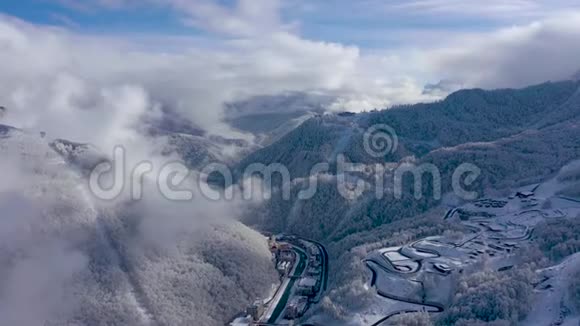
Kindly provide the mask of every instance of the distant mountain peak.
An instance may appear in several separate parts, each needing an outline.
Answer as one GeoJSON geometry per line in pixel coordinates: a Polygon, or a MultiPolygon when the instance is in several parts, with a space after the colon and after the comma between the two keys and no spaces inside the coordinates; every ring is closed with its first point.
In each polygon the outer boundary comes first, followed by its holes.
{"type": "Polygon", "coordinates": [[[178,133],[199,136],[205,136],[206,132],[201,127],[196,125],[191,121],[178,112],[168,106],[163,106],[161,109],[162,114],[160,119],[151,119],[145,121],[146,129],[150,136],[163,136],[178,133]]]}
{"type": "Polygon", "coordinates": [[[572,80],[576,81],[580,81],[580,70],[578,70],[571,78],[572,80]]]}
{"type": "Polygon", "coordinates": [[[445,80],[445,79],[433,84],[425,84],[423,91],[423,95],[428,95],[441,96],[453,93],[463,88],[463,84],[461,82],[450,80],[445,80]]]}
{"type": "Polygon", "coordinates": [[[274,113],[279,114],[283,113],[308,112],[325,112],[335,99],[331,96],[321,95],[299,92],[288,92],[275,95],[268,95],[254,96],[247,99],[225,104],[225,112],[227,117],[231,119],[243,116],[248,116],[262,114],[270,114],[274,113]]]}

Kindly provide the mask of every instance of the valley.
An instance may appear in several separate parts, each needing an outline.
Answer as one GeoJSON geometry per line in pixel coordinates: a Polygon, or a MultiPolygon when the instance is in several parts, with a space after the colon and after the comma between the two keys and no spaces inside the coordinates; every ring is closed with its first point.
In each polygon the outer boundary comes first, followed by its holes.
{"type": "Polygon", "coordinates": [[[246,316],[237,318],[230,324],[234,326],[265,325],[284,325],[297,323],[312,307],[320,302],[328,286],[328,254],[322,244],[312,241],[292,236],[278,235],[272,235],[269,239],[269,244],[273,257],[273,261],[280,275],[281,282],[272,297],[264,300],[258,300],[246,310],[246,316]]]}
{"type": "Polygon", "coordinates": [[[580,1],[576,0],[326,0],[0,0],[0,326],[580,326],[580,38],[580,1]]]}
{"type": "MultiPolygon", "coordinates": [[[[248,180],[238,179],[243,168],[253,163],[285,165],[292,178],[272,181],[271,197],[247,202],[209,201],[201,196],[183,205],[154,198],[136,202],[122,198],[111,207],[85,198],[98,218],[86,225],[90,237],[74,236],[88,262],[82,273],[94,293],[106,292],[111,301],[93,302],[76,293],[66,293],[80,303],[69,319],[82,314],[87,321],[106,320],[114,324],[116,318],[127,324],[169,325],[192,322],[208,325],[389,325],[418,312],[430,316],[432,322],[452,324],[470,318],[487,319],[477,311],[458,309],[461,304],[478,309],[485,306],[486,295],[503,289],[500,310],[487,314],[499,319],[522,322],[531,318],[556,324],[574,321],[578,314],[566,297],[576,269],[576,218],[580,213],[578,196],[578,167],[572,162],[580,156],[578,119],[563,119],[573,113],[578,82],[547,83],[521,90],[482,91],[472,90],[461,91],[440,102],[355,114],[303,111],[292,114],[259,113],[262,121],[254,126],[252,114],[239,126],[256,132],[254,141],[212,136],[184,124],[150,121],[152,146],[160,161],[176,158],[192,171],[191,182],[206,164],[218,163],[231,168],[235,179],[233,187],[243,188],[248,180]],[[400,197],[393,194],[395,179],[391,170],[405,164],[431,164],[439,169],[443,199],[434,198],[434,178],[415,188],[412,182],[410,173],[400,183],[400,197]],[[398,146],[381,158],[369,155],[363,143],[366,131],[381,122],[397,126],[398,146]],[[454,198],[451,175],[460,162],[472,163],[481,169],[481,176],[468,188],[481,198],[470,202],[454,198]],[[489,114],[472,123],[467,106],[505,116],[506,122],[489,114]],[[342,177],[350,190],[363,183],[360,193],[345,197],[338,186],[342,177]],[[346,172],[337,168],[339,155],[360,167],[346,172]],[[515,127],[511,123],[518,118],[509,109],[515,100],[521,105],[514,107],[527,117],[515,127]],[[310,199],[301,198],[299,193],[315,181],[317,188],[310,199]],[[319,163],[328,163],[330,168],[324,173],[312,173],[312,167],[319,163]],[[460,141],[464,129],[475,130],[464,143],[460,141]],[[289,185],[290,197],[284,199],[280,190],[289,185]],[[430,120],[415,122],[419,111],[430,120]],[[471,288],[483,283],[483,296],[471,288]],[[387,171],[379,179],[375,173],[386,167],[387,171]],[[543,115],[551,117],[550,123],[543,124],[543,115]],[[122,300],[123,306],[107,305],[122,300]],[[525,298],[525,305],[512,297],[525,298]]],[[[74,176],[79,186],[84,184],[93,166],[112,159],[96,145],[53,138],[49,135],[0,125],[0,146],[7,155],[27,159],[42,182],[49,185],[57,175],[49,162],[58,162],[58,169],[74,176]]],[[[72,217],[65,228],[74,230],[79,222],[72,217]]],[[[59,219],[60,214],[51,214],[47,220],[59,219]]],[[[50,237],[60,238],[56,228],[50,237]]]]}

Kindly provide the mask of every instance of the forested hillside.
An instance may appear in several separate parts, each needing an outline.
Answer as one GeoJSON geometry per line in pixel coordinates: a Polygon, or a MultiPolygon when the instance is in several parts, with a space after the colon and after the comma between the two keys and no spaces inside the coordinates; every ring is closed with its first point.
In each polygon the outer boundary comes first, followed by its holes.
{"type": "Polygon", "coordinates": [[[104,156],[92,156],[89,146],[60,140],[51,143],[39,136],[8,127],[0,127],[0,174],[3,180],[0,190],[0,325],[113,325],[123,326],[164,325],[223,325],[257,297],[266,296],[277,279],[264,236],[233,220],[232,209],[225,206],[223,212],[202,202],[179,205],[149,197],[144,201],[129,203],[102,203],[94,199],[88,191],[82,170],[92,157],[98,161],[104,156]]]}
{"type": "MultiPolygon", "coordinates": [[[[408,106],[344,117],[328,115],[310,119],[277,142],[246,157],[238,166],[238,174],[251,163],[280,163],[288,168],[293,182],[291,200],[283,200],[281,192],[275,193],[260,215],[253,213],[248,222],[270,230],[293,232],[321,240],[335,241],[351,234],[422,213],[440,202],[427,196],[417,201],[413,196],[410,180],[406,180],[402,199],[394,200],[392,193],[385,193],[384,198],[377,200],[371,188],[355,200],[345,200],[337,191],[334,167],[338,153],[344,155],[348,161],[358,163],[398,163],[407,156],[416,164],[433,163],[441,172],[444,192],[451,190],[451,176],[455,168],[462,163],[473,163],[482,170],[481,176],[471,188],[482,193],[487,189],[512,187],[542,179],[556,172],[568,162],[580,157],[580,145],[577,141],[580,135],[580,103],[577,96],[580,82],[567,81],[556,83],[548,83],[519,90],[464,90],[453,94],[441,102],[408,106]],[[363,136],[366,128],[376,124],[389,124],[399,136],[399,148],[381,158],[372,157],[364,151],[363,136]],[[297,199],[298,191],[307,187],[311,168],[319,162],[329,162],[331,167],[327,175],[317,175],[319,191],[308,202],[297,199]],[[555,119],[565,113],[569,118],[555,124],[546,124],[548,117],[555,119]]],[[[429,194],[430,184],[426,183],[423,188],[429,194]]],[[[364,180],[372,185],[372,181],[359,174],[364,180]]]]}
{"type": "MultiPolygon", "coordinates": [[[[281,180],[276,178],[272,198],[259,209],[246,216],[245,222],[261,230],[294,234],[322,241],[328,247],[332,266],[341,266],[331,272],[331,304],[326,309],[341,315],[341,310],[357,302],[363,305],[362,288],[367,276],[360,263],[365,255],[361,248],[373,249],[373,243],[394,245],[423,236],[439,234],[456,229],[455,225],[442,223],[441,201],[433,197],[432,178],[426,177],[422,186],[423,198],[415,199],[411,176],[404,179],[402,198],[395,198],[392,191],[392,175],[385,175],[386,191],[380,199],[376,196],[373,177],[363,172],[350,173],[347,179],[352,185],[361,180],[365,186],[363,193],[351,199],[343,197],[337,187],[336,155],[343,154],[348,162],[363,163],[372,171],[372,164],[388,163],[395,167],[404,162],[411,162],[417,165],[428,163],[435,165],[441,173],[443,193],[450,192],[453,171],[462,163],[471,163],[481,169],[481,174],[469,188],[481,194],[515,188],[552,177],[566,164],[580,157],[580,103],[578,96],[579,82],[570,81],[544,84],[519,90],[466,90],[457,92],[440,102],[407,106],[349,116],[325,115],[309,120],[277,142],[250,155],[238,165],[238,174],[249,164],[257,162],[266,164],[281,163],[289,169],[292,178],[290,199],[283,199],[281,180]],[[387,124],[395,130],[399,138],[399,146],[397,150],[379,158],[368,156],[363,145],[363,133],[374,124],[387,124]],[[318,182],[318,191],[309,200],[301,200],[297,194],[314,180],[318,182]],[[328,162],[331,167],[326,173],[310,175],[311,167],[320,162],[328,162]]],[[[449,318],[463,319],[476,318],[477,312],[449,318]]],[[[489,292],[499,283],[511,281],[502,278],[501,282],[490,282],[489,292]]],[[[571,173],[567,178],[575,178],[576,174],[571,173]]],[[[482,275],[491,279],[494,275],[482,275]]]]}

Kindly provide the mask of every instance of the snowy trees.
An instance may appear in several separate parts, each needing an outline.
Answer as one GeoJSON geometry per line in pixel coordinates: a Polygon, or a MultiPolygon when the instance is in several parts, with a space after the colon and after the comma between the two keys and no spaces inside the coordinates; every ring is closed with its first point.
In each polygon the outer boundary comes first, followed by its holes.
{"type": "Polygon", "coordinates": [[[467,276],[461,279],[450,307],[438,321],[438,325],[472,325],[470,321],[495,322],[505,322],[514,323],[524,318],[528,311],[532,298],[531,274],[528,268],[524,267],[507,273],[503,273],[492,271],[484,271],[467,276]]]}
{"type": "Polygon", "coordinates": [[[534,237],[539,248],[544,252],[546,256],[554,261],[558,261],[570,255],[580,251],[580,219],[576,218],[570,219],[560,219],[552,221],[546,221],[541,223],[535,228],[534,237]]]}
{"type": "Polygon", "coordinates": [[[486,322],[479,320],[461,320],[457,322],[455,326],[508,326],[512,325],[509,321],[503,320],[498,320],[487,322],[486,322]]]}
{"type": "Polygon", "coordinates": [[[502,90],[486,91],[479,89],[458,91],[441,102],[398,107],[388,110],[376,112],[370,115],[370,124],[384,123],[388,124],[395,129],[401,138],[418,141],[433,141],[443,146],[454,146],[462,143],[488,141],[510,136],[518,132],[527,125],[543,119],[548,115],[557,115],[555,111],[567,101],[578,88],[579,82],[562,82],[560,83],[547,83],[518,90],[502,90]]]}
{"type": "Polygon", "coordinates": [[[419,313],[413,313],[405,314],[393,317],[389,322],[388,325],[407,326],[432,326],[433,324],[428,313],[424,312],[419,313]]]}
{"type": "Polygon", "coordinates": [[[10,137],[0,138],[0,230],[0,325],[98,325],[121,326],[166,325],[222,325],[258,297],[264,297],[278,279],[265,238],[258,233],[227,217],[235,213],[231,206],[220,202],[218,209],[204,201],[185,206],[163,200],[156,201],[151,196],[142,201],[127,204],[98,206],[86,190],[84,179],[43,140],[15,131],[10,137]]]}
{"type": "MultiPolygon", "coordinates": [[[[580,157],[580,148],[577,141],[580,137],[579,114],[574,96],[580,82],[545,83],[520,90],[467,90],[458,92],[441,102],[398,107],[388,110],[360,114],[348,119],[334,118],[330,115],[309,120],[273,144],[251,155],[240,164],[240,169],[250,163],[281,163],[287,166],[293,178],[307,179],[310,169],[315,163],[330,162],[331,168],[312,199],[305,201],[297,198],[298,183],[293,183],[292,198],[286,201],[275,195],[258,214],[252,211],[251,223],[265,229],[295,234],[324,241],[331,257],[331,280],[331,285],[326,306],[333,311],[345,312],[352,303],[365,303],[369,292],[361,290],[368,273],[361,263],[365,253],[380,247],[399,245],[420,237],[443,233],[446,229],[455,230],[459,227],[443,224],[441,218],[445,213],[431,210],[441,202],[431,199],[416,200],[409,186],[404,184],[403,198],[395,200],[387,192],[384,198],[377,199],[374,193],[366,193],[355,200],[344,199],[336,189],[336,173],[332,165],[337,154],[343,154],[349,162],[369,164],[391,162],[400,163],[406,157],[413,157],[417,164],[432,163],[441,171],[444,193],[451,191],[451,176],[456,168],[463,163],[471,163],[481,168],[482,173],[470,190],[482,193],[490,189],[501,190],[544,180],[569,162],[580,157]],[[382,158],[369,158],[363,149],[362,134],[375,124],[387,124],[395,130],[399,138],[399,149],[382,158]],[[437,218],[426,218],[433,211],[437,218]]],[[[526,276],[512,272],[506,273],[487,272],[464,281],[464,287],[453,297],[454,304],[446,315],[450,324],[465,325],[478,324],[503,325],[512,323],[524,316],[530,289],[526,276]]],[[[555,260],[580,249],[576,235],[580,232],[546,228],[539,226],[535,234],[539,247],[555,260]]],[[[543,256],[534,248],[522,253],[524,262],[532,256],[543,262],[543,256]]],[[[362,173],[353,176],[368,183],[373,181],[362,173]]]]}
{"type": "MultiPolygon", "coordinates": [[[[544,84],[520,90],[502,90],[494,91],[470,90],[458,92],[441,102],[401,107],[358,115],[346,122],[330,115],[309,120],[273,144],[250,155],[239,164],[239,170],[252,163],[280,163],[288,167],[292,179],[307,177],[313,164],[329,161],[331,167],[328,176],[335,177],[332,164],[337,154],[344,154],[348,161],[367,164],[402,161],[403,157],[415,156],[417,164],[434,164],[441,172],[443,183],[443,193],[451,191],[451,177],[458,166],[464,163],[476,164],[483,172],[470,189],[482,193],[488,189],[502,189],[539,181],[556,172],[565,164],[580,157],[578,113],[571,120],[552,119],[550,124],[545,123],[545,116],[556,117],[578,87],[578,81],[544,84]],[[381,158],[373,158],[365,154],[362,135],[367,128],[382,123],[392,126],[399,137],[399,147],[396,152],[381,158]]],[[[266,205],[261,219],[257,220],[253,211],[251,223],[270,230],[290,232],[324,241],[336,241],[398,220],[416,216],[438,205],[439,201],[431,199],[416,200],[409,186],[405,185],[402,199],[394,199],[391,193],[378,200],[371,192],[353,201],[345,200],[336,190],[336,180],[321,184],[314,198],[302,202],[294,194],[289,201],[275,196],[266,205]]],[[[427,184],[422,191],[429,197],[427,184]]],[[[366,182],[370,179],[356,175],[366,182]]]]}
{"type": "Polygon", "coordinates": [[[576,183],[570,185],[561,190],[559,193],[561,195],[574,198],[579,198],[580,196],[580,182],[576,182],[576,183]]]}
{"type": "Polygon", "coordinates": [[[164,209],[149,207],[138,208],[121,217],[113,216],[107,222],[113,241],[120,252],[127,274],[137,288],[138,294],[151,314],[160,325],[223,325],[255,300],[266,296],[272,285],[278,280],[265,239],[258,233],[237,222],[226,219],[215,220],[204,223],[194,223],[191,216],[180,216],[189,213],[178,210],[178,204],[173,204],[173,210],[162,215],[164,209]]]}
{"type": "Polygon", "coordinates": [[[326,311],[336,316],[351,311],[352,306],[359,307],[369,303],[376,295],[376,289],[363,284],[369,284],[371,276],[370,270],[362,262],[369,252],[381,248],[401,245],[424,237],[442,234],[446,230],[458,230],[459,226],[455,224],[447,224],[441,220],[445,210],[436,209],[412,218],[395,221],[367,231],[350,234],[342,240],[328,243],[326,247],[329,252],[332,261],[330,271],[331,290],[327,297],[326,311]]]}
{"type": "Polygon", "coordinates": [[[569,288],[569,297],[571,302],[574,306],[577,312],[580,311],[580,271],[572,276],[572,281],[569,288]]]}

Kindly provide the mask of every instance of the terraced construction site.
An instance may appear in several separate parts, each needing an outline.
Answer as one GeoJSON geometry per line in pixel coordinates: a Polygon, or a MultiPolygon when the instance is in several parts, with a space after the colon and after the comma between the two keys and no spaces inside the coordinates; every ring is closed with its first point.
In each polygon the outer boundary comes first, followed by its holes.
{"type": "MultiPolygon", "coordinates": [[[[386,325],[391,318],[398,315],[413,312],[441,313],[449,302],[458,279],[462,275],[481,271],[484,267],[501,272],[512,269],[520,260],[518,249],[526,246],[532,237],[536,225],[543,221],[570,218],[574,218],[580,214],[580,203],[574,200],[558,196],[551,182],[527,187],[506,198],[485,198],[449,209],[443,218],[451,222],[461,223],[467,231],[461,235],[428,237],[399,247],[383,248],[370,253],[364,261],[372,275],[370,286],[376,289],[377,295],[389,303],[382,311],[382,315],[370,320],[372,325],[386,325]]],[[[542,296],[541,290],[537,295],[542,296]]]]}

